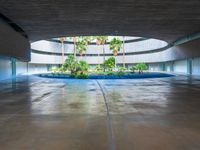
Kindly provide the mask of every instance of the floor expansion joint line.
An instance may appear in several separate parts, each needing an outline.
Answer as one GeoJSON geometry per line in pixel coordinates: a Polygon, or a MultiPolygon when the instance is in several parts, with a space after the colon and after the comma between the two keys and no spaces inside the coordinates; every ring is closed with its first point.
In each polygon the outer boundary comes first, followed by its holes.
{"type": "Polygon", "coordinates": [[[107,114],[107,120],[108,126],[109,138],[111,146],[111,148],[112,150],[116,150],[114,139],[114,137],[112,125],[112,118],[109,111],[109,108],[105,92],[102,86],[97,79],[96,81],[102,93],[104,100],[106,108],[107,114]]]}

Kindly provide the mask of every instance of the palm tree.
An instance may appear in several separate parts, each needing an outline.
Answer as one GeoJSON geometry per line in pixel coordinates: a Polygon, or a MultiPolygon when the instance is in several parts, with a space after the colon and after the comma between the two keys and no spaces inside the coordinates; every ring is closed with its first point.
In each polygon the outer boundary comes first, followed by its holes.
{"type": "Polygon", "coordinates": [[[64,64],[64,43],[65,39],[66,38],[62,37],[60,39],[61,44],[61,48],[62,58],[62,64],[64,64]]]}
{"type": "Polygon", "coordinates": [[[76,47],[77,37],[73,37],[72,40],[73,38],[74,50],[74,57],[76,60],[76,47]]]}
{"type": "Polygon", "coordinates": [[[78,41],[76,43],[76,51],[77,49],[81,57],[81,59],[86,50],[87,46],[88,43],[84,40],[82,38],[78,38],[78,41]]]}
{"type": "MultiPolygon", "coordinates": [[[[93,36],[84,36],[82,37],[81,37],[84,42],[85,40],[86,46],[86,50],[87,48],[87,47],[91,42],[93,40],[93,36]]],[[[85,55],[86,57],[86,52],[85,55]]]]}
{"type": "MultiPolygon", "coordinates": [[[[106,36],[97,36],[96,39],[96,44],[98,45],[102,45],[103,47],[103,63],[105,60],[105,51],[104,46],[106,42],[108,39],[108,37],[106,36]]],[[[100,66],[99,59],[99,52],[98,55],[98,63],[100,66]]]]}
{"type": "Polygon", "coordinates": [[[123,66],[125,69],[125,46],[124,48],[125,44],[125,36],[123,36],[123,66]]]}
{"type": "Polygon", "coordinates": [[[115,68],[116,66],[116,57],[118,54],[118,50],[119,52],[122,46],[122,41],[121,40],[117,38],[113,38],[110,43],[110,50],[112,51],[115,58],[115,68]]]}

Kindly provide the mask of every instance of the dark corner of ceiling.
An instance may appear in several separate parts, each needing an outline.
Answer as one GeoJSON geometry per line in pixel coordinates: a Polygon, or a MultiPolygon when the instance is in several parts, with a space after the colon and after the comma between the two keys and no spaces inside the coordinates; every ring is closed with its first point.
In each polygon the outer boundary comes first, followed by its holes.
{"type": "Polygon", "coordinates": [[[0,12],[0,21],[2,21],[3,22],[2,26],[1,30],[0,45],[1,50],[0,48],[1,55],[11,57],[16,58],[19,60],[26,61],[30,61],[30,44],[28,36],[24,30],[14,22],[6,16],[0,12]],[[6,36],[4,37],[1,36],[6,36]]]}
{"type": "Polygon", "coordinates": [[[4,21],[17,32],[21,35],[27,39],[28,39],[28,36],[25,31],[10,19],[0,12],[0,18],[4,21]]]}

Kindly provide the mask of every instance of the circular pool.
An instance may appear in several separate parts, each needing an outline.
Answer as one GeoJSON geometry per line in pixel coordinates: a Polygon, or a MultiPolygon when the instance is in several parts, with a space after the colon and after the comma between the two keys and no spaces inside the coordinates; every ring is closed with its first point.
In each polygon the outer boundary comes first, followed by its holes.
{"type": "MultiPolygon", "coordinates": [[[[172,77],[176,75],[166,73],[154,72],[146,72],[144,73],[125,73],[122,75],[112,74],[114,75],[93,74],[89,74],[87,79],[138,79],[151,78],[155,78],[172,77]]],[[[51,73],[47,73],[45,74],[38,74],[37,76],[41,77],[50,78],[67,79],[77,79],[73,77],[68,74],[59,74],[51,73]]]]}

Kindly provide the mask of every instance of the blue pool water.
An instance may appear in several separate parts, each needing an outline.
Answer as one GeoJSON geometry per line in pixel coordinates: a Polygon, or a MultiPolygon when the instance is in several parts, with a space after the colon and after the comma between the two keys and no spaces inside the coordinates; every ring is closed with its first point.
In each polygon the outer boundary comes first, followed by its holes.
{"type": "MultiPolygon", "coordinates": [[[[172,77],[175,75],[165,73],[151,72],[146,72],[141,74],[137,73],[128,73],[121,76],[115,75],[102,75],[90,74],[88,78],[89,79],[135,79],[152,78],[157,78],[168,77],[172,77]]],[[[47,74],[39,74],[37,75],[41,77],[52,78],[59,78],[64,79],[62,78],[71,79],[75,79],[69,75],[63,74],[53,74],[49,73],[47,74]]]]}

